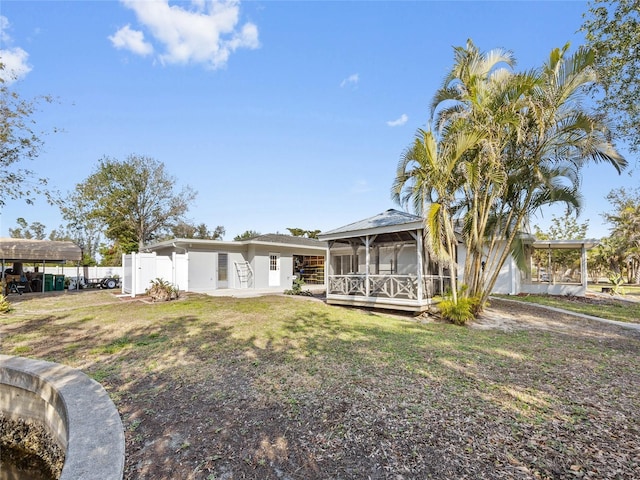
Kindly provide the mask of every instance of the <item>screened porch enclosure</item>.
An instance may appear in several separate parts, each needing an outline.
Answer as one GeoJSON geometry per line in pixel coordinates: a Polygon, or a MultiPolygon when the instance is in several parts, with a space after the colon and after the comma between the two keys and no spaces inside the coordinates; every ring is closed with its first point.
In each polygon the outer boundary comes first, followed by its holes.
{"type": "Polygon", "coordinates": [[[450,272],[437,263],[430,260],[424,248],[421,228],[416,230],[391,232],[338,239],[329,242],[328,254],[327,303],[368,306],[376,306],[413,311],[421,311],[427,309],[432,302],[433,297],[442,295],[450,285],[450,272]]]}

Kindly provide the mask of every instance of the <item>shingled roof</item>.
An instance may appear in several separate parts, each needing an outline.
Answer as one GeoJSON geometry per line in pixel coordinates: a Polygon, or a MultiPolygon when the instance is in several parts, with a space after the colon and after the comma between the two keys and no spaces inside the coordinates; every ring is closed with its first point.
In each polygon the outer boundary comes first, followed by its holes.
{"type": "Polygon", "coordinates": [[[262,234],[243,240],[243,242],[262,242],[286,244],[297,245],[302,245],[316,247],[326,247],[325,243],[319,240],[311,238],[281,234],[262,234]]]}
{"type": "Polygon", "coordinates": [[[366,232],[373,233],[379,230],[409,230],[419,228],[423,221],[421,217],[410,213],[399,211],[394,209],[390,209],[379,214],[335,229],[323,232],[319,236],[320,239],[325,239],[343,234],[356,236],[366,232]]]}

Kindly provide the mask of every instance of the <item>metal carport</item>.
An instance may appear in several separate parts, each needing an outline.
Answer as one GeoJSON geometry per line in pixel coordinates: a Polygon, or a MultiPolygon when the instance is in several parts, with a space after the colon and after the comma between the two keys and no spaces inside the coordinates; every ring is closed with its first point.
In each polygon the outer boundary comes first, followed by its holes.
{"type": "MultiPolygon", "coordinates": [[[[44,277],[45,264],[50,263],[60,264],[69,261],[81,262],[82,257],[82,252],[80,247],[69,241],[57,241],[9,238],[0,238],[0,260],[2,264],[2,272],[4,272],[5,265],[9,263],[27,263],[42,264],[44,277]]],[[[44,292],[44,282],[42,282],[42,289],[44,292]]]]}

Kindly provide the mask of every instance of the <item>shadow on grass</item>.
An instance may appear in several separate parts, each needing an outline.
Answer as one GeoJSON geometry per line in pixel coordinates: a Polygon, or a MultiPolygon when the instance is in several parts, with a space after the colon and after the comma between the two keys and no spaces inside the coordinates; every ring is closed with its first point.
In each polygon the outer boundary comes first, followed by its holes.
{"type": "Polygon", "coordinates": [[[391,474],[411,478],[522,478],[522,469],[552,478],[568,477],[572,465],[602,473],[614,462],[621,473],[630,475],[640,467],[631,455],[620,466],[620,452],[631,452],[638,432],[629,428],[637,412],[639,342],[610,329],[605,336],[575,332],[523,331],[512,332],[482,331],[442,324],[425,325],[380,314],[274,297],[256,300],[195,298],[178,305],[118,306],[119,322],[92,311],[36,317],[11,326],[7,344],[31,346],[30,355],[80,367],[103,384],[120,410],[126,429],[127,447],[126,478],[301,478],[388,478],[391,474]]]}

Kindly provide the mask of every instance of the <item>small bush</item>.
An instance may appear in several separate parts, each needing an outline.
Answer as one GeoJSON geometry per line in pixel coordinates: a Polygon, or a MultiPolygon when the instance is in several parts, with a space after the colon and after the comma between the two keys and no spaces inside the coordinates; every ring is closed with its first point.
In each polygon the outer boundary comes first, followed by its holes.
{"type": "Polygon", "coordinates": [[[624,278],[619,274],[614,274],[609,277],[609,281],[612,286],[611,291],[610,290],[611,295],[617,294],[624,295],[625,291],[623,287],[624,283],[624,278]]]}
{"type": "Polygon", "coordinates": [[[12,310],[11,309],[11,305],[8,301],[7,299],[4,295],[0,294],[0,313],[7,313],[12,310]]]}
{"type": "Polygon", "coordinates": [[[464,325],[475,318],[473,311],[473,302],[471,298],[464,297],[458,298],[458,302],[454,303],[452,299],[446,299],[440,302],[438,305],[442,318],[451,322],[457,325],[464,325]]]}
{"type": "Polygon", "coordinates": [[[304,280],[300,278],[295,278],[292,284],[292,288],[284,291],[284,295],[295,295],[312,296],[311,291],[307,290],[303,290],[302,288],[305,284],[304,280]]]}
{"type": "Polygon", "coordinates": [[[160,301],[168,301],[173,300],[179,298],[179,292],[178,288],[173,285],[169,282],[160,278],[155,278],[157,279],[151,281],[151,286],[145,291],[146,295],[150,296],[153,302],[160,301]]]}

